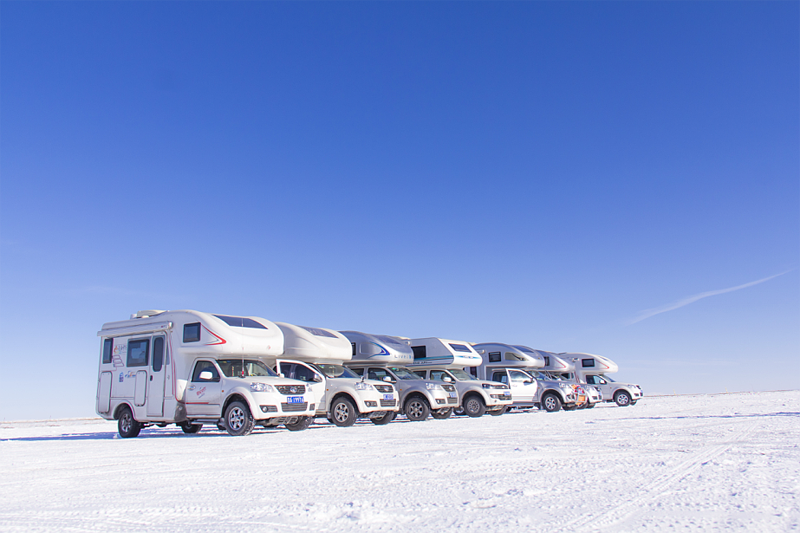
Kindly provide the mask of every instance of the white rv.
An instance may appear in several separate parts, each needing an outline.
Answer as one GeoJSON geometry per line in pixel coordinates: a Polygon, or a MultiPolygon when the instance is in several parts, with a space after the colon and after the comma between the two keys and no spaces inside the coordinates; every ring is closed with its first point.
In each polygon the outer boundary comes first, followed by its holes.
{"type": "Polygon", "coordinates": [[[315,409],[313,396],[301,382],[278,377],[259,359],[283,353],[283,334],[275,324],[262,318],[210,314],[191,310],[169,311],[152,311],[135,313],[130,320],[106,323],[98,334],[102,338],[95,411],[103,418],[118,421],[119,435],[125,438],[137,436],[143,427],[176,423],[187,433],[197,433],[204,424],[213,424],[233,435],[245,435],[251,432],[255,424],[266,426],[284,425],[292,431],[307,428],[315,409]]]}
{"type": "Polygon", "coordinates": [[[379,381],[364,379],[356,375],[343,365],[351,356],[351,345],[349,340],[341,334],[331,329],[299,326],[278,322],[278,326],[284,335],[284,349],[281,356],[273,358],[276,372],[287,377],[304,381],[313,393],[317,407],[316,417],[325,417],[332,423],[341,427],[352,426],[358,417],[367,417],[374,423],[380,425],[390,422],[398,410],[398,396],[392,384],[379,381]]]}
{"type": "Polygon", "coordinates": [[[559,357],[572,361],[574,365],[573,370],[565,372],[565,376],[575,378],[578,382],[597,387],[601,392],[605,401],[609,402],[613,401],[619,406],[633,405],[644,396],[640,385],[613,381],[607,374],[616,373],[619,369],[618,365],[607,357],[584,353],[560,353],[559,357]]]}
{"type": "Polygon", "coordinates": [[[557,381],[566,381],[577,385],[577,389],[578,399],[576,405],[577,409],[592,408],[598,403],[602,401],[602,393],[599,388],[580,381],[576,378],[573,371],[575,367],[573,362],[554,353],[541,350],[533,350],[527,347],[521,346],[517,346],[518,348],[536,352],[544,359],[545,363],[540,372],[550,379],[557,381]]]}
{"type": "Polygon", "coordinates": [[[406,338],[383,335],[374,335],[353,331],[343,331],[342,333],[351,343],[352,359],[346,363],[351,370],[361,376],[394,384],[399,394],[400,413],[405,415],[411,421],[421,421],[427,419],[429,414],[436,419],[445,419],[451,415],[453,408],[458,407],[458,392],[453,384],[428,381],[413,373],[405,366],[413,360],[413,353],[406,338]]]}
{"type": "Polygon", "coordinates": [[[465,414],[471,417],[479,417],[488,412],[495,416],[503,414],[512,403],[512,394],[509,386],[501,383],[479,380],[463,370],[481,365],[481,356],[466,342],[435,338],[421,338],[409,340],[415,360],[408,367],[422,378],[439,382],[452,383],[457,389],[461,402],[459,414],[465,414]]]}

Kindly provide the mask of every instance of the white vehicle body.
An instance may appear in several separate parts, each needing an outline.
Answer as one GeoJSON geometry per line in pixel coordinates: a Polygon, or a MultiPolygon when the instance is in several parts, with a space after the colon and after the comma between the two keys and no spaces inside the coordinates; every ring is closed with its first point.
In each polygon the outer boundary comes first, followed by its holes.
{"type": "Polygon", "coordinates": [[[406,338],[383,335],[376,335],[353,331],[340,332],[350,341],[352,358],[346,365],[353,371],[362,376],[394,384],[399,394],[400,413],[405,414],[410,421],[426,420],[429,414],[438,419],[448,418],[454,408],[459,406],[458,390],[453,384],[424,380],[405,366],[413,361],[413,352],[406,338]]]}
{"type": "Polygon", "coordinates": [[[283,350],[283,334],[275,324],[263,318],[217,315],[190,310],[153,311],[135,313],[130,320],[106,323],[98,334],[102,338],[95,411],[105,419],[120,421],[120,435],[134,438],[143,426],[176,423],[188,433],[196,433],[204,423],[214,424],[237,436],[249,433],[255,424],[270,426],[285,424],[291,429],[304,429],[315,409],[313,396],[302,383],[278,377],[260,362],[261,358],[280,354],[283,350]]]}
{"type": "Polygon", "coordinates": [[[568,377],[574,377],[579,382],[597,387],[601,392],[606,402],[614,402],[621,406],[633,405],[644,396],[640,385],[613,381],[607,374],[616,373],[619,369],[618,365],[607,357],[591,354],[579,353],[564,353],[558,354],[559,357],[572,361],[574,365],[574,370],[565,372],[568,377]]]}
{"type": "Polygon", "coordinates": [[[277,324],[284,336],[284,348],[281,356],[272,358],[279,374],[305,382],[313,392],[317,406],[316,417],[325,417],[338,426],[351,426],[358,417],[367,417],[376,424],[389,423],[398,410],[397,392],[391,384],[357,377],[342,365],[351,359],[351,345],[349,340],[340,333],[330,329],[300,326],[279,322],[277,324]]]}

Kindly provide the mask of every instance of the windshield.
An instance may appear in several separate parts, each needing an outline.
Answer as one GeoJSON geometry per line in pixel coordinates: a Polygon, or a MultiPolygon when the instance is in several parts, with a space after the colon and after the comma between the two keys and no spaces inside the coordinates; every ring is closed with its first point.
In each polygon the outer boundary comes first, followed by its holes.
{"type": "Polygon", "coordinates": [[[268,376],[275,377],[278,375],[270,369],[263,363],[257,360],[239,359],[229,359],[227,360],[218,360],[217,362],[223,373],[226,377],[239,377],[268,376]]]}
{"type": "Polygon", "coordinates": [[[422,378],[405,368],[395,367],[388,367],[399,379],[404,380],[418,380],[422,378]]]}
{"type": "Polygon", "coordinates": [[[358,376],[348,369],[341,365],[329,364],[319,364],[315,366],[317,366],[321,372],[325,374],[329,378],[339,378],[343,377],[348,378],[360,378],[358,376]]]}
{"type": "Polygon", "coordinates": [[[460,369],[453,369],[448,371],[457,379],[461,381],[476,380],[476,378],[464,371],[460,369]]]}

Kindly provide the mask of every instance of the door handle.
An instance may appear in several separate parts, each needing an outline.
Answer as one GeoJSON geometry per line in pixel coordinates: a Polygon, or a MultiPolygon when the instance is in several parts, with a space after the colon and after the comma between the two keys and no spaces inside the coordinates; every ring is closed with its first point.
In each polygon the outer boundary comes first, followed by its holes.
{"type": "Polygon", "coordinates": [[[151,382],[153,380],[153,376],[151,374],[149,379],[150,379],[151,382]]]}

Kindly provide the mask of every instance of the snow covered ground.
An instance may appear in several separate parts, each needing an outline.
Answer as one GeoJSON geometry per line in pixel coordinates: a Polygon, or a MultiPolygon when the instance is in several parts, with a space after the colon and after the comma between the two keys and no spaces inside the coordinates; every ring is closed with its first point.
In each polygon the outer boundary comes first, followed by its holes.
{"type": "Polygon", "coordinates": [[[235,438],[211,428],[189,437],[175,427],[144,430],[138,439],[118,439],[114,422],[90,419],[0,423],[0,531],[440,531],[614,531],[739,530],[772,532],[800,530],[800,391],[737,394],[648,397],[628,409],[606,404],[592,410],[552,413],[534,412],[412,423],[401,419],[383,427],[364,422],[347,429],[323,423],[299,433],[259,429],[248,437],[235,438]]]}

